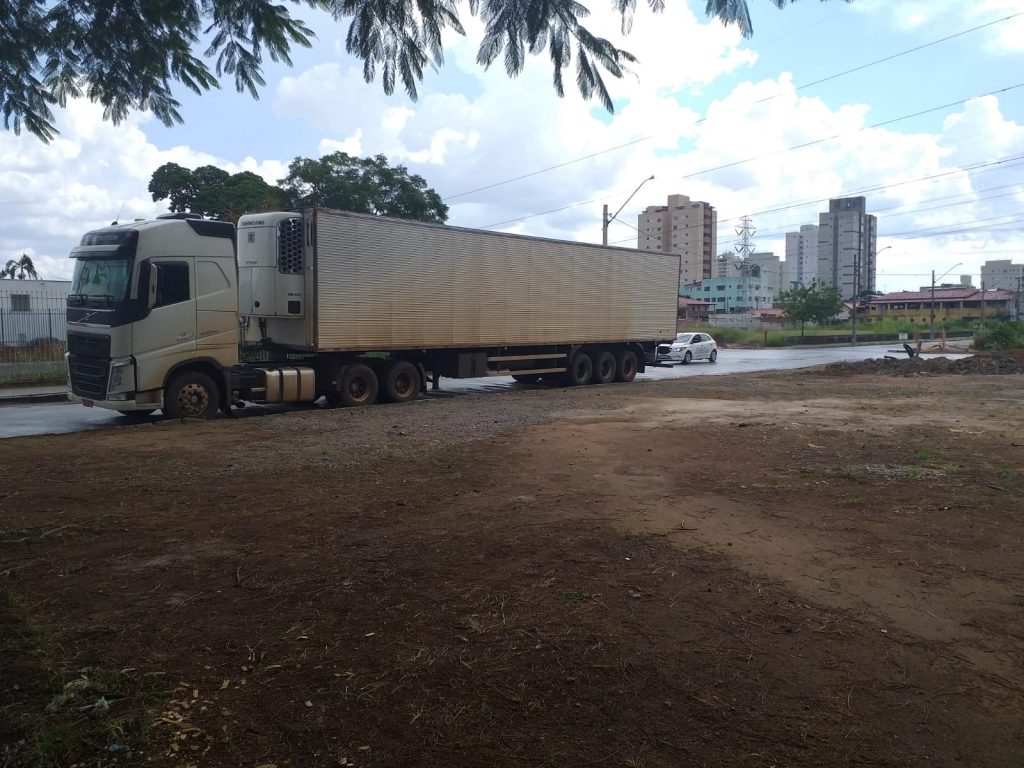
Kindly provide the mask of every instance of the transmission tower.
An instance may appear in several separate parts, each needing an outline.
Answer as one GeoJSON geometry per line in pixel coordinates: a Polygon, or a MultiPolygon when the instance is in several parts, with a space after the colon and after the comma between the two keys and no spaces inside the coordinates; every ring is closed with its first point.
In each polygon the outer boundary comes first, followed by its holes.
{"type": "Polygon", "coordinates": [[[736,266],[741,269],[747,262],[754,251],[754,247],[753,236],[757,231],[750,216],[745,215],[740,219],[740,223],[735,227],[735,233],[739,237],[739,241],[734,247],[736,255],[736,266]]]}

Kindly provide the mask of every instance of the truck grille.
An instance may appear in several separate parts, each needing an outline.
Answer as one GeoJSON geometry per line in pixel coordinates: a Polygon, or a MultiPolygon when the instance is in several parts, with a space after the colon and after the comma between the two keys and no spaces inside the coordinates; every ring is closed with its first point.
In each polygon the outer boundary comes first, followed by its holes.
{"type": "Polygon", "coordinates": [[[671,345],[659,345],[657,348],[657,354],[662,355],[666,355],[670,354],[671,350],[671,345]]]}
{"type": "Polygon", "coordinates": [[[69,354],[68,363],[72,391],[76,396],[94,399],[105,399],[110,360],[79,355],[69,354]]]}
{"type": "Polygon", "coordinates": [[[78,355],[96,358],[110,358],[110,335],[98,335],[73,332],[68,332],[67,337],[68,351],[73,355],[78,355]]]}

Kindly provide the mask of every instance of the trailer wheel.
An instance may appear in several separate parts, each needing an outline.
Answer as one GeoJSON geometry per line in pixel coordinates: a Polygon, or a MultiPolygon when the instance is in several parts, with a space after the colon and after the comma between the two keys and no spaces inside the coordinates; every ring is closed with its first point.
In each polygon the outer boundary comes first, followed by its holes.
{"type": "Polygon", "coordinates": [[[397,361],[386,367],[381,385],[381,395],[386,401],[397,403],[406,402],[415,398],[419,392],[421,384],[419,371],[415,365],[405,361],[397,361]]]}
{"type": "Polygon", "coordinates": [[[594,353],[593,364],[593,371],[591,383],[598,384],[606,384],[611,382],[615,379],[617,370],[615,357],[612,353],[606,350],[599,350],[594,353]]]}
{"type": "Polygon", "coordinates": [[[593,372],[593,365],[590,355],[584,352],[579,352],[572,359],[564,376],[564,381],[567,386],[578,386],[586,384],[590,382],[593,372]]]}
{"type": "Polygon", "coordinates": [[[636,354],[632,351],[627,349],[623,349],[618,352],[616,356],[616,381],[627,383],[633,382],[637,374],[638,367],[636,354]]]}
{"type": "Polygon", "coordinates": [[[538,374],[529,374],[519,375],[513,374],[512,377],[516,382],[524,384],[534,384],[540,381],[542,375],[538,374]]]}
{"type": "Polygon", "coordinates": [[[165,391],[163,412],[170,418],[187,418],[214,419],[220,407],[220,393],[214,381],[206,374],[200,371],[190,370],[176,375],[170,382],[165,391]]]}
{"type": "Polygon", "coordinates": [[[362,364],[354,364],[345,367],[339,379],[338,404],[350,407],[368,405],[374,403],[377,397],[379,384],[376,374],[369,366],[362,364]]]}

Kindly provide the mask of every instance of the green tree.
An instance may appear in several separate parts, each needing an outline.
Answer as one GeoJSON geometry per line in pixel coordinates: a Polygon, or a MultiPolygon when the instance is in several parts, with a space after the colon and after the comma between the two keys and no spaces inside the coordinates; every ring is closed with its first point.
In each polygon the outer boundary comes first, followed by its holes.
{"type": "Polygon", "coordinates": [[[806,323],[811,322],[821,325],[828,324],[838,315],[842,305],[839,289],[833,285],[813,282],[808,286],[797,286],[780,294],[779,299],[785,315],[791,322],[799,322],[803,337],[806,323]]]}
{"type": "Polygon", "coordinates": [[[235,222],[244,213],[312,206],[319,206],[372,214],[443,223],[447,218],[448,208],[421,176],[409,173],[403,165],[390,166],[383,155],[367,158],[357,158],[338,152],[316,160],[298,157],[290,163],[288,176],[277,186],[271,185],[252,172],[232,174],[213,166],[203,166],[193,171],[169,162],[154,172],[148,188],[154,201],[168,200],[171,211],[188,211],[235,222]]]}
{"type": "Polygon", "coordinates": [[[389,166],[385,156],[379,155],[369,158],[355,158],[343,152],[335,152],[320,159],[296,158],[289,166],[288,176],[280,183],[296,207],[319,206],[357,212],[442,223],[447,220],[448,209],[437,192],[427,186],[425,179],[417,174],[410,175],[406,166],[389,166]]]}
{"type": "Polygon", "coordinates": [[[256,174],[251,172],[232,174],[214,166],[203,166],[193,171],[173,163],[168,163],[155,170],[148,187],[154,201],[168,200],[170,210],[178,212],[189,211],[211,217],[236,222],[242,214],[290,207],[289,196],[279,188],[269,184],[256,174]]]}
{"type": "Polygon", "coordinates": [[[30,255],[24,254],[18,259],[14,259],[8,260],[5,266],[0,269],[0,279],[17,279],[21,280],[28,279],[38,280],[39,278],[30,255]]]}
{"type": "MultiPolygon", "coordinates": [[[[166,125],[183,122],[172,89],[177,83],[199,94],[219,86],[220,77],[231,77],[237,90],[258,97],[265,57],[290,64],[291,46],[311,47],[314,34],[302,20],[292,17],[289,7],[306,5],[351,20],[346,37],[346,50],[364,61],[363,78],[372,83],[379,70],[384,91],[392,94],[398,81],[410,97],[416,99],[425,68],[443,65],[442,32],[449,30],[465,36],[457,0],[290,0],[289,5],[269,0],[169,0],[148,3],[135,0],[72,0],[56,3],[45,0],[0,0],[0,107],[5,129],[26,130],[47,142],[56,135],[52,106],[65,107],[68,98],[84,96],[103,105],[105,118],[119,124],[133,110],[148,109],[166,125]]],[[[637,58],[588,30],[580,21],[589,15],[588,8],[575,0],[468,0],[468,14],[482,18],[484,29],[476,61],[486,69],[500,57],[510,78],[520,74],[528,55],[550,54],[555,92],[564,94],[563,72],[575,62],[575,81],[584,98],[596,97],[610,111],[614,110],[601,71],[620,78],[637,58]]],[[[753,33],[746,0],[707,0],[706,15],[737,26],[745,37],[753,33]]],[[[614,0],[624,36],[630,31],[638,0],[614,0]]],[[[661,12],[665,0],[646,0],[652,12],[661,12]]],[[[791,0],[768,0],[781,9],[791,0]]]]}

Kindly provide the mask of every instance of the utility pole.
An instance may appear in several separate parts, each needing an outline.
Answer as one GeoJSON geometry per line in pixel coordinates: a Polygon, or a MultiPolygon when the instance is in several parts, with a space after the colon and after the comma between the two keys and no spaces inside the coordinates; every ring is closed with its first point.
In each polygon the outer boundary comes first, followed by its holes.
{"type": "Polygon", "coordinates": [[[862,258],[864,217],[858,212],[858,246],[854,256],[853,285],[852,320],[851,327],[851,345],[857,345],[857,320],[858,308],[859,276],[860,265],[863,260],[862,258]]]}
{"type": "Polygon", "coordinates": [[[931,283],[930,319],[929,328],[930,326],[929,336],[930,340],[934,340],[934,328],[935,306],[935,285],[936,281],[935,274],[935,270],[932,270],[931,283]]]}
{"type": "Polygon", "coordinates": [[[602,245],[608,245],[608,229],[610,224],[635,195],[643,185],[649,181],[654,179],[654,174],[643,180],[614,214],[609,217],[607,204],[603,205],[602,224],[602,245]]]}

